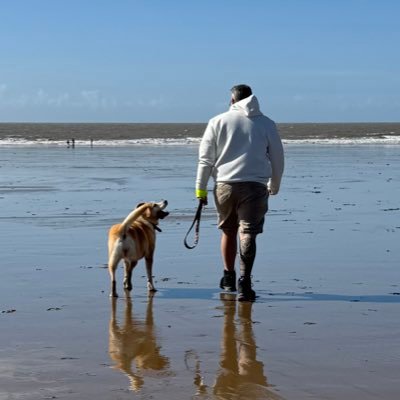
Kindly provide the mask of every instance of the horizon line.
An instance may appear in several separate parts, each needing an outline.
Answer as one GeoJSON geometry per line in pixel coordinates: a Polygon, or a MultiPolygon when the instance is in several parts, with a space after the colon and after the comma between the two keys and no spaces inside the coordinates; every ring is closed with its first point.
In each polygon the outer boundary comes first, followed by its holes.
{"type": "MultiPolygon", "coordinates": [[[[208,121],[198,122],[149,122],[141,121],[121,122],[123,121],[116,122],[108,121],[110,122],[80,121],[69,122],[31,121],[0,121],[0,124],[61,124],[65,125],[70,124],[95,124],[99,125],[104,124],[145,124],[149,125],[152,124],[156,125],[169,124],[188,124],[197,125],[201,124],[203,125],[208,123],[208,121]]],[[[284,122],[280,121],[280,122],[275,121],[276,124],[342,124],[399,124],[400,120],[398,121],[323,121],[310,121],[300,122],[292,121],[284,122]]]]}

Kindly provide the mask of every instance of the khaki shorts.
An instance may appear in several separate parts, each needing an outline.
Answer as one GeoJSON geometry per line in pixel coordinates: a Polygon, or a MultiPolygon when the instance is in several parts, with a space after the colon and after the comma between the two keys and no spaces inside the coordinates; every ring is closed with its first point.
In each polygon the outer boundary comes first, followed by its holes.
{"type": "Polygon", "coordinates": [[[242,233],[248,233],[255,234],[262,233],[265,216],[268,210],[268,195],[267,187],[263,184],[255,182],[239,182],[235,183],[217,183],[214,190],[214,197],[219,219],[217,226],[225,232],[234,231],[238,230],[242,233]]]}

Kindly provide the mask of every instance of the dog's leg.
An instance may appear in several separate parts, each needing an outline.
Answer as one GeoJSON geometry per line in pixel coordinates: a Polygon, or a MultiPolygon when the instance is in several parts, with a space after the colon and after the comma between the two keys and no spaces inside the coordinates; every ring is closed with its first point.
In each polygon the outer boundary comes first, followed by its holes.
{"type": "Polygon", "coordinates": [[[111,280],[111,291],[110,296],[113,297],[118,297],[118,295],[116,289],[116,284],[115,273],[118,265],[119,259],[117,258],[112,255],[109,260],[108,267],[111,280]]]}
{"type": "Polygon", "coordinates": [[[124,285],[124,289],[128,291],[131,291],[132,289],[132,272],[134,268],[137,264],[137,261],[132,261],[126,260],[124,261],[125,267],[124,285]]]}
{"type": "Polygon", "coordinates": [[[111,289],[110,296],[113,297],[117,298],[118,296],[116,289],[115,271],[115,269],[110,269],[111,281],[111,289]]]}
{"type": "Polygon", "coordinates": [[[156,290],[153,283],[152,269],[153,265],[153,254],[150,255],[145,257],[146,267],[147,276],[148,280],[147,285],[148,291],[153,292],[157,291],[156,290]]]}

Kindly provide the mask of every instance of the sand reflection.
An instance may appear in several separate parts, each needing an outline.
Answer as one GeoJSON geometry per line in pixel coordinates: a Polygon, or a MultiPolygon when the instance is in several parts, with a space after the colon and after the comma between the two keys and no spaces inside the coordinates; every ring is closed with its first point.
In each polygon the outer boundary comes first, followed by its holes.
{"type": "Polygon", "coordinates": [[[147,374],[153,376],[158,372],[165,371],[169,366],[169,359],[161,354],[161,347],[157,343],[157,337],[155,333],[153,314],[153,298],[151,295],[148,299],[145,319],[134,317],[133,312],[132,302],[129,296],[126,299],[123,319],[123,323],[119,324],[117,318],[117,305],[118,299],[114,298],[112,300],[111,316],[109,326],[109,353],[110,357],[115,363],[114,367],[120,370],[127,375],[130,381],[130,389],[134,391],[138,391],[144,386],[144,379],[147,374]]]}

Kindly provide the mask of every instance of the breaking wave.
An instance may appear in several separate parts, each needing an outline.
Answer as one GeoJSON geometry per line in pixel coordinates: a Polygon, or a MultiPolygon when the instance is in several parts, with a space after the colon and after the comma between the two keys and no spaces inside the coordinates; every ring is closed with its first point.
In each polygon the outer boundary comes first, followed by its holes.
{"type": "MultiPolygon", "coordinates": [[[[197,137],[186,137],[184,138],[152,138],[124,139],[96,140],[92,142],[87,140],[75,140],[75,147],[81,147],[83,146],[88,147],[92,146],[97,147],[118,147],[141,146],[182,146],[199,145],[201,138],[197,137]]],[[[312,144],[321,145],[390,145],[395,146],[400,145],[400,136],[393,135],[381,136],[355,137],[327,138],[319,138],[283,139],[284,145],[308,145],[312,144]]],[[[30,139],[8,137],[0,140],[0,147],[11,147],[30,146],[34,147],[38,146],[57,147],[66,147],[67,143],[63,140],[39,139],[30,139]]]]}

